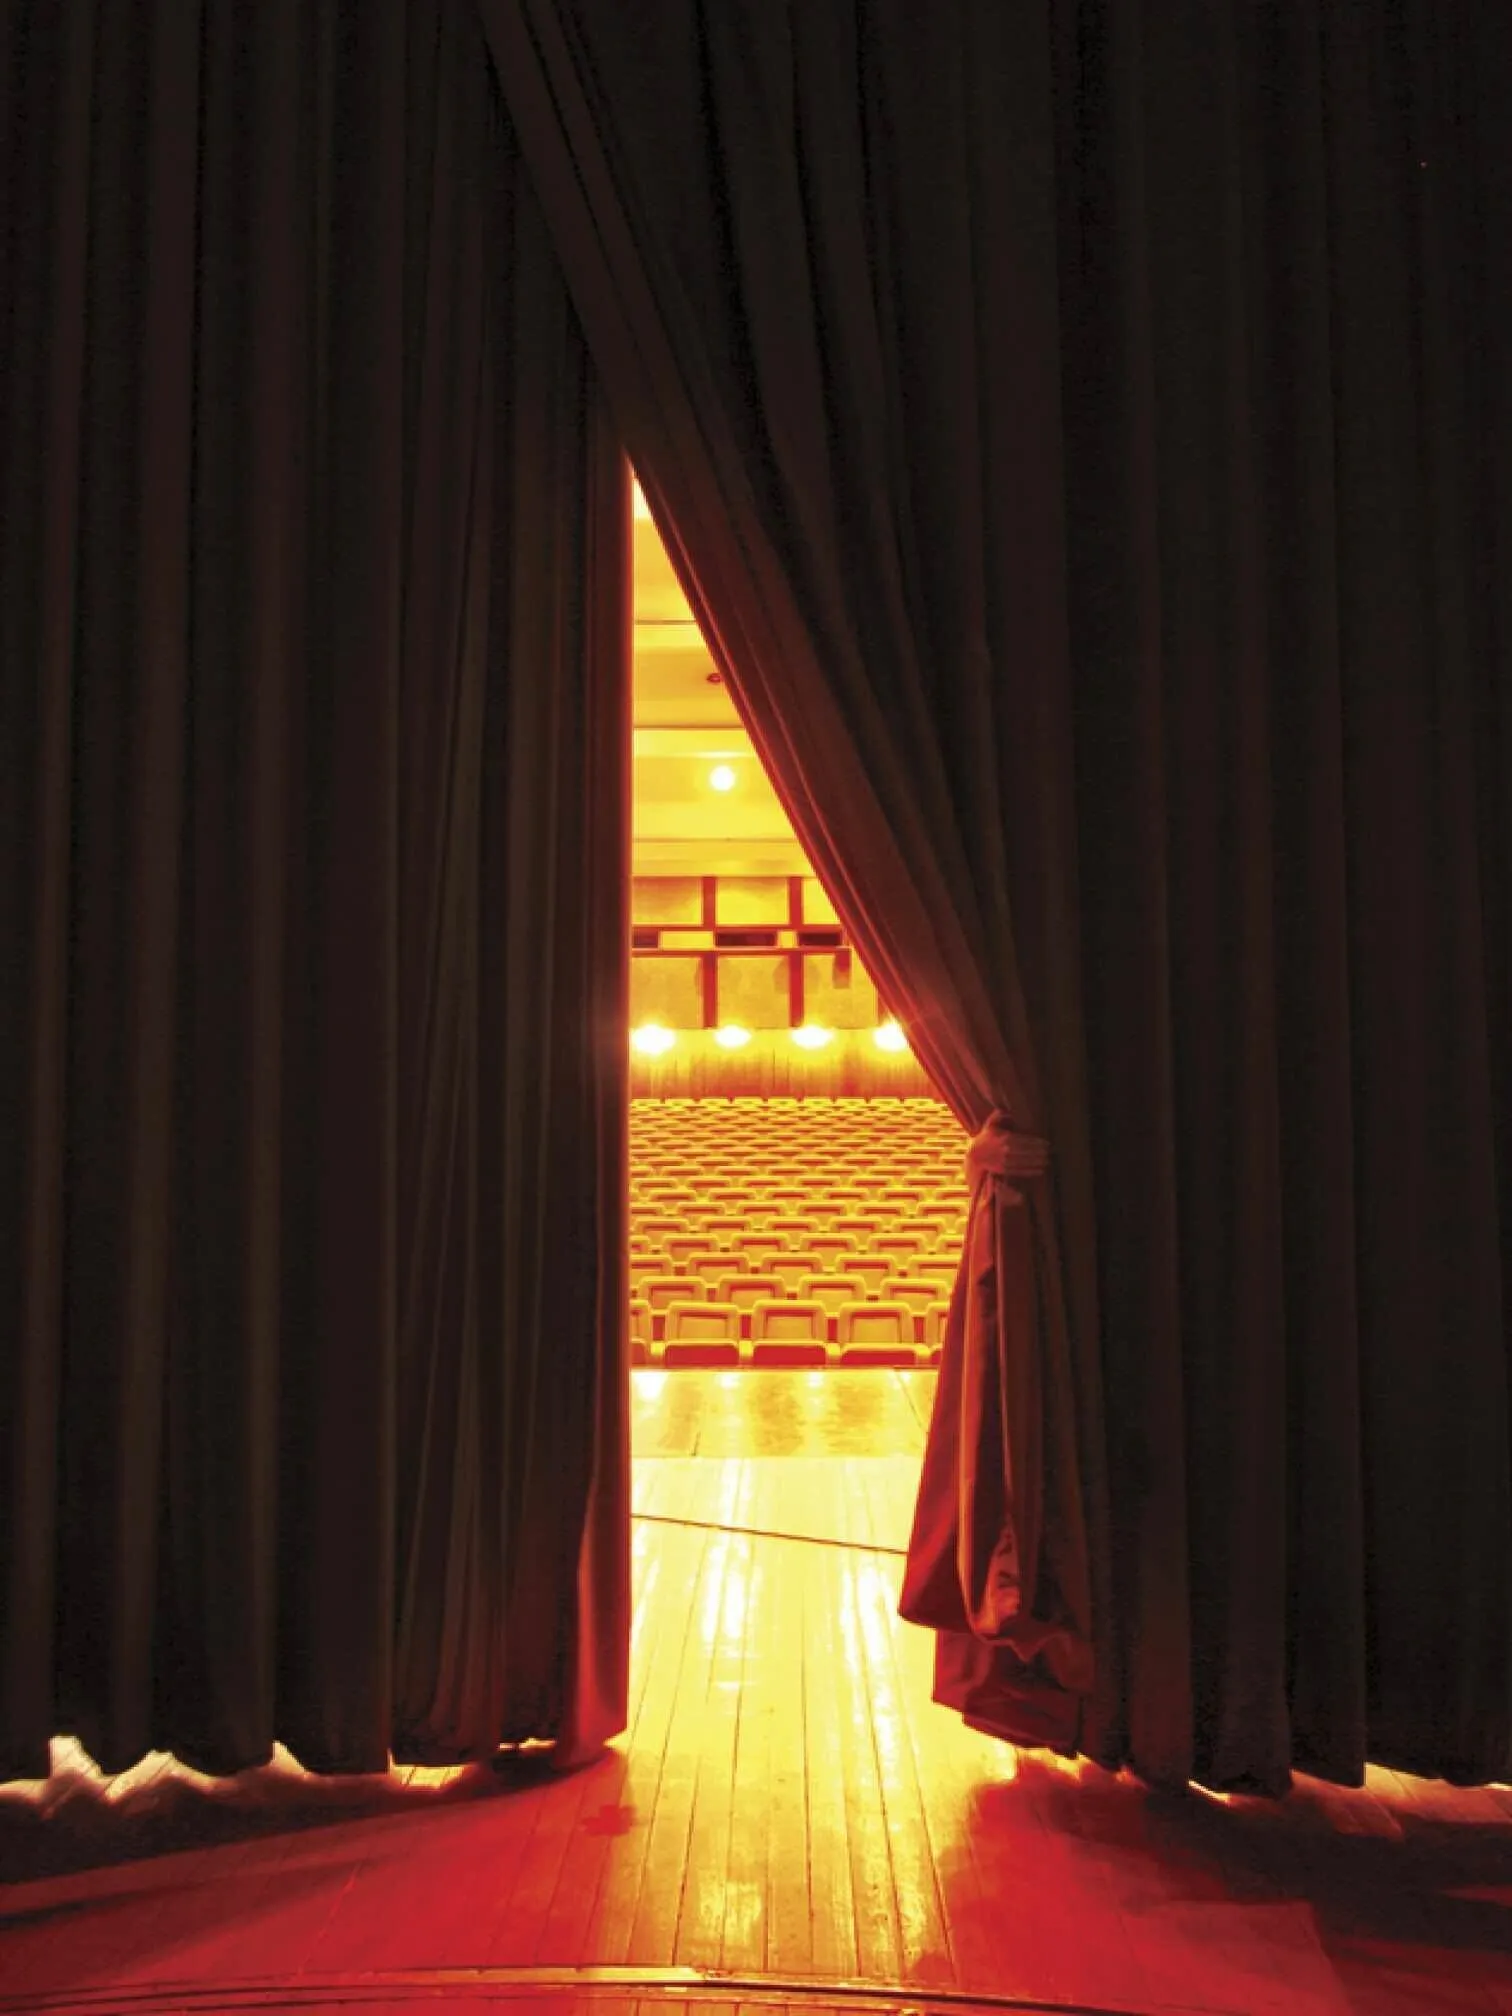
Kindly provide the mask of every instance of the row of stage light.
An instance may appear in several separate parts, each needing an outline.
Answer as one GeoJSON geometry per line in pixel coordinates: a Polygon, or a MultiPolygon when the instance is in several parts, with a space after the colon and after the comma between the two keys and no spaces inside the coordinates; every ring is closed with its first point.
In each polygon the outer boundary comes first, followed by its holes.
{"type": "MultiPolygon", "coordinates": [[[[653,1021],[640,1025],[631,1032],[631,1046],[646,1055],[665,1055],[685,1036],[696,1038],[707,1034],[717,1046],[728,1050],[742,1049],[752,1040],[752,1031],[736,1024],[727,1024],[711,1031],[677,1032],[653,1021]]],[[[823,1025],[807,1024],[787,1031],[795,1046],[812,1051],[823,1049],[833,1041],[838,1032],[823,1025]]],[[[876,1049],[893,1054],[907,1053],[909,1046],[905,1033],[897,1021],[889,1020],[870,1031],[876,1049]]]]}

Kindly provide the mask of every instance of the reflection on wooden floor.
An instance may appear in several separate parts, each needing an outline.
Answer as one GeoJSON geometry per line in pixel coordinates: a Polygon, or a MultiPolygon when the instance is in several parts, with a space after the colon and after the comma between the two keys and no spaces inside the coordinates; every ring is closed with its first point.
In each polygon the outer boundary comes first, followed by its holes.
{"type": "Polygon", "coordinates": [[[1155,1795],[1127,1779],[1011,1751],[929,1704],[930,1642],[897,1620],[894,1608],[928,1397],[921,1375],[640,1374],[636,1398],[634,1689],[630,1733],[602,1762],[563,1780],[525,1759],[457,1772],[414,1771],[330,1786],[284,1765],[219,1787],[158,1764],[106,1787],[76,1761],[43,1787],[1,1795],[0,2009],[62,1994],[92,2009],[414,2007],[417,2001],[611,2009],[828,2007],[928,2010],[932,1993],[1112,2011],[1512,2012],[1512,1793],[1460,1792],[1378,1771],[1358,1794],[1306,1781],[1283,1803],[1155,1795]]]}

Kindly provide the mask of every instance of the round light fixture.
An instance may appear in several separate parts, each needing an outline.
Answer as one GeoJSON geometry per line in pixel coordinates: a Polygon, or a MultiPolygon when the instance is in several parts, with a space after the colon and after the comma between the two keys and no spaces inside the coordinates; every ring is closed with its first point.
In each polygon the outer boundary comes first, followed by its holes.
{"type": "Polygon", "coordinates": [[[903,1053],[909,1049],[907,1038],[901,1026],[893,1019],[876,1027],[873,1032],[873,1042],[879,1050],[895,1053],[903,1053]]]}
{"type": "Polygon", "coordinates": [[[734,790],[737,781],[735,771],[728,764],[720,764],[713,768],[709,775],[709,783],[714,790],[722,792],[734,790]]]}
{"type": "Polygon", "coordinates": [[[821,1025],[806,1024],[791,1031],[792,1041],[800,1047],[811,1050],[818,1050],[833,1041],[834,1031],[821,1025]]]}
{"type": "Polygon", "coordinates": [[[714,1033],[714,1041],[725,1049],[738,1049],[748,1044],[751,1039],[751,1032],[742,1026],[734,1024],[720,1026],[714,1033]]]}
{"type": "Polygon", "coordinates": [[[631,1042],[636,1051],[649,1055],[663,1055],[675,1045],[676,1039],[675,1033],[656,1023],[647,1023],[632,1031],[631,1042]]]}

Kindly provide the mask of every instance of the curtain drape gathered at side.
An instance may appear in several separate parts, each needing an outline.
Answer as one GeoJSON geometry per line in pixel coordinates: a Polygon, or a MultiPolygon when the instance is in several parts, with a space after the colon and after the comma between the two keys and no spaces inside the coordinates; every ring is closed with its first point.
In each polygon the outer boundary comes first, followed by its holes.
{"type": "Polygon", "coordinates": [[[922,10],[898,0],[478,0],[502,85],[620,426],[685,585],[804,844],[936,1083],[974,1133],[972,1222],[948,1335],[905,1591],[906,1613],[940,1627],[937,1691],[985,1727],[1131,1764],[1152,1779],[1281,1790],[1293,1766],[1357,1780],[1368,1757],[1480,1780],[1512,1769],[1512,1507],[1507,1386],[1509,789],[1512,178],[1502,122],[1512,71],[1505,11],[1416,0],[1385,10],[958,0],[922,10]]]}
{"type": "Polygon", "coordinates": [[[51,1735],[74,1732],[107,1770],[159,1747],[221,1773],[260,1761],[279,1739],[316,1770],[381,1770],[391,1755],[442,1762],[541,1737],[581,1756],[623,1723],[629,1602],[622,1357],[629,507],[623,462],[466,0],[53,7],[10,0],[0,10],[0,765],[0,1774],[45,1775],[51,1735]]]}
{"type": "Polygon", "coordinates": [[[799,836],[919,1056],[973,1135],[971,1235],[952,1305],[906,1600],[907,1613],[939,1629],[941,1698],[1013,1734],[1075,1748],[1093,1688],[1094,1592],[1087,1529],[1103,1519],[1094,1274],[1074,903],[1073,793],[1060,524],[1035,506],[1060,488],[1053,191],[1041,164],[1052,138],[1044,26],[1006,9],[889,10],[883,35],[868,8],[663,5],[648,9],[480,0],[503,86],[623,435],[681,576],[799,836]]]}

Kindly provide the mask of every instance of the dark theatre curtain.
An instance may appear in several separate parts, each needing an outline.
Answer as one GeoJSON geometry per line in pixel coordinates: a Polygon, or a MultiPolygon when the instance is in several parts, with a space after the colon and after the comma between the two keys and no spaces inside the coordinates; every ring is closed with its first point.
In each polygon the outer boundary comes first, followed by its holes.
{"type": "Polygon", "coordinates": [[[0,916],[0,1592],[0,1773],[45,1774],[50,1734],[74,1731],[107,1770],[157,1745],[220,1773],[264,1759],[276,1738],[323,1771],[490,1754],[501,1741],[551,1737],[576,1757],[622,1725],[629,1612],[622,1366],[627,834],[628,497],[624,469],[466,0],[212,0],[61,6],[0,7],[0,419],[0,916]]]}
{"type": "Polygon", "coordinates": [[[479,0],[501,79],[596,359],[659,522],[804,842],[934,1078],[976,1136],[974,1197],[904,1595],[905,1613],[939,1627],[939,1695],[1005,1735],[1067,1743],[1156,1779],[1281,1790],[1293,1766],[1356,1780],[1367,1756],[1470,1779],[1508,1775],[1512,1581],[1507,1375],[1509,694],[1512,245],[1509,16],[1486,7],[1255,8],[1245,0],[910,4],[903,0],[479,0]]]}

